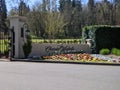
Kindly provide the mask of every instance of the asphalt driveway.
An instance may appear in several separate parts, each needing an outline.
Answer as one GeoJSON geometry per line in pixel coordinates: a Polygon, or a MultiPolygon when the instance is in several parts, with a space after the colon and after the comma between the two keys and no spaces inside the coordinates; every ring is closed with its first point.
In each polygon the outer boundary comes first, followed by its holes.
{"type": "Polygon", "coordinates": [[[59,64],[41,63],[22,62],[0,62],[0,90],[120,90],[120,66],[102,66],[92,65],[68,64],[59,64]]]}

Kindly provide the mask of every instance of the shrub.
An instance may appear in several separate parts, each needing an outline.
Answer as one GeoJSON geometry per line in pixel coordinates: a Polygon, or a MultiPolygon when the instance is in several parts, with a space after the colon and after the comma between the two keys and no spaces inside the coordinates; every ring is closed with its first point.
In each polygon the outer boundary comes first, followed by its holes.
{"type": "Polygon", "coordinates": [[[63,42],[59,40],[57,42],[58,44],[63,42]]]}
{"type": "Polygon", "coordinates": [[[48,43],[48,41],[46,40],[44,40],[44,43],[48,43]]]}
{"type": "Polygon", "coordinates": [[[115,48],[114,47],[111,51],[112,54],[120,56],[120,49],[115,48]]]}
{"type": "Polygon", "coordinates": [[[77,43],[77,40],[74,40],[74,43],[77,43]]]}
{"type": "Polygon", "coordinates": [[[79,40],[78,43],[81,43],[81,40],[79,40]]]}
{"type": "Polygon", "coordinates": [[[117,50],[117,48],[113,48],[111,51],[111,55],[112,54],[116,55],[117,53],[118,48],[117,50]]]}
{"type": "Polygon", "coordinates": [[[62,43],[66,43],[66,41],[64,39],[62,43]]]}
{"type": "Polygon", "coordinates": [[[72,40],[70,40],[69,43],[74,43],[74,41],[72,40]]]}
{"type": "Polygon", "coordinates": [[[118,56],[120,56],[120,50],[118,50],[117,53],[118,56]]]}
{"type": "Polygon", "coordinates": [[[29,37],[28,35],[27,42],[23,45],[23,49],[24,53],[26,59],[27,58],[31,52],[32,48],[32,43],[30,35],[29,37]]]}
{"type": "Polygon", "coordinates": [[[110,50],[108,49],[101,49],[100,52],[100,54],[104,55],[108,55],[110,52],[110,50]]]}

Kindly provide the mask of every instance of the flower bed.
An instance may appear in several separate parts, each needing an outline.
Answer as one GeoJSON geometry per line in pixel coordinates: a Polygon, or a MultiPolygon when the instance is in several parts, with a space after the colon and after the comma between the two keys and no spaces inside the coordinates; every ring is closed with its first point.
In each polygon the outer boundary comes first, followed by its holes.
{"type": "Polygon", "coordinates": [[[67,61],[80,62],[92,62],[105,63],[120,63],[120,59],[119,61],[117,60],[103,60],[99,58],[97,58],[93,56],[92,56],[89,54],[60,54],[60,55],[46,56],[43,57],[43,59],[48,60],[63,61],[67,61]]]}

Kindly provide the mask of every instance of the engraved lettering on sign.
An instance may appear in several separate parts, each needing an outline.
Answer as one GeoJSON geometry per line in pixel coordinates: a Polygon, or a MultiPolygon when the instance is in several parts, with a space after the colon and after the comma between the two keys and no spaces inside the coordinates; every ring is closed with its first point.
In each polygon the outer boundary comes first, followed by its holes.
{"type": "Polygon", "coordinates": [[[59,45],[56,47],[50,46],[46,46],[45,49],[46,52],[51,52],[58,51],[62,52],[72,50],[70,51],[75,50],[74,47],[66,46],[59,45]]]}

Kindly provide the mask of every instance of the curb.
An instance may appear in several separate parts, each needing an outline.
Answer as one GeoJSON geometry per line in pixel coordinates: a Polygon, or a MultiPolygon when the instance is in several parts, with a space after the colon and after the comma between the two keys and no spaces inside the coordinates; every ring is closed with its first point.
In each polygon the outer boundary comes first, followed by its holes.
{"type": "Polygon", "coordinates": [[[11,60],[7,59],[0,59],[0,62],[9,62],[11,60]]]}
{"type": "Polygon", "coordinates": [[[113,66],[120,66],[120,64],[116,63],[102,63],[88,62],[79,62],[65,61],[54,61],[44,60],[40,60],[26,59],[13,59],[10,61],[15,62],[20,62],[18,61],[23,62],[29,62],[42,63],[56,63],[60,64],[58,63],[63,64],[78,64],[91,65],[100,65],[113,66]]]}

